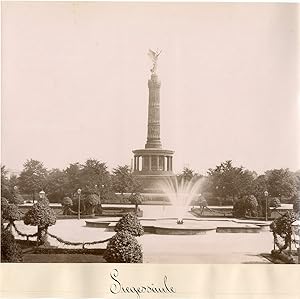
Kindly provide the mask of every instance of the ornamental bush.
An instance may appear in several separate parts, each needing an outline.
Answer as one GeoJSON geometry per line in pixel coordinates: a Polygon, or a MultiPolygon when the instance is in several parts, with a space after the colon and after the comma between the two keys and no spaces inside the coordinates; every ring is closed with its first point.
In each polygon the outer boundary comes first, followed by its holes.
{"type": "Polygon", "coordinates": [[[134,236],[140,236],[144,234],[144,229],[136,215],[132,213],[127,213],[119,220],[115,227],[115,231],[118,232],[122,231],[126,231],[133,235],[134,236]]]}
{"type": "Polygon", "coordinates": [[[291,245],[293,232],[292,229],[292,223],[297,220],[294,213],[289,211],[273,221],[270,226],[271,230],[273,234],[274,240],[275,245],[279,248],[279,253],[286,249],[291,245]]]}
{"type": "Polygon", "coordinates": [[[134,193],[129,196],[129,199],[130,203],[135,205],[135,212],[139,211],[138,210],[138,205],[142,204],[143,198],[143,197],[140,193],[136,192],[138,193],[134,193]]]}
{"type": "Polygon", "coordinates": [[[22,213],[19,211],[18,206],[17,206],[14,204],[9,204],[5,206],[5,207],[2,211],[2,217],[3,219],[8,221],[9,223],[8,227],[11,229],[13,222],[21,219],[22,213]]]}
{"type": "Polygon", "coordinates": [[[239,199],[234,203],[233,208],[233,217],[240,218],[245,217],[247,208],[246,205],[245,199],[243,198],[241,199],[239,199]]]}
{"type": "Polygon", "coordinates": [[[112,237],[108,244],[105,252],[103,256],[106,261],[112,263],[142,263],[143,259],[142,249],[140,244],[138,242],[135,237],[131,235],[128,231],[119,231],[116,235],[112,237]]]}
{"type": "Polygon", "coordinates": [[[251,195],[246,197],[246,214],[251,217],[256,217],[258,214],[258,203],[256,197],[253,195],[251,195]]]}
{"type": "Polygon", "coordinates": [[[208,204],[206,198],[205,198],[202,196],[201,196],[198,202],[200,208],[203,208],[208,206],[208,204]]]}
{"type": "Polygon", "coordinates": [[[293,210],[295,214],[299,214],[300,212],[300,199],[296,199],[293,204],[293,210]]]}
{"type": "Polygon", "coordinates": [[[3,214],[3,212],[9,204],[8,200],[4,197],[1,197],[1,214],[3,214]]]}
{"type": "Polygon", "coordinates": [[[8,230],[3,230],[1,233],[1,262],[22,262],[23,260],[23,256],[21,248],[16,242],[14,237],[10,231],[8,230]]]}
{"type": "Polygon", "coordinates": [[[251,196],[245,196],[234,203],[233,208],[233,216],[239,218],[243,218],[247,216],[252,217],[256,217],[258,214],[258,203],[254,195],[249,195],[251,196]]]}
{"type": "Polygon", "coordinates": [[[69,197],[64,197],[62,201],[63,213],[63,215],[71,215],[72,213],[71,207],[73,206],[73,202],[71,198],[69,197]]]}
{"type": "Polygon", "coordinates": [[[27,212],[24,217],[24,224],[26,225],[37,226],[38,228],[38,242],[41,242],[42,244],[47,242],[47,237],[46,235],[48,227],[55,224],[56,222],[56,215],[53,209],[50,208],[47,200],[43,199],[33,205],[31,209],[27,211],[27,212]]]}
{"type": "Polygon", "coordinates": [[[94,194],[90,194],[86,196],[84,200],[86,208],[86,214],[90,215],[94,215],[95,214],[95,210],[96,206],[101,204],[100,197],[98,195],[94,194]]]}
{"type": "Polygon", "coordinates": [[[281,206],[281,203],[279,198],[275,197],[271,199],[270,204],[270,205],[268,206],[277,208],[281,206]]]}
{"type": "Polygon", "coordinates": [[[15,186],[12,195],[13,193],[13,196],[11,200],[10,201],[11,203],[18,204],[22,204],[24,203],[24,199],[20,193],[17,187],[15,186]]]}
{"type": "Polygon", "coordinates": [[[55,224],[56,222],[56,215],[53,209],[50,208],[48,204],[47,205],[45,201],[40,201],[36,203],[35,203],[30,210],[28,210],[24,217],[24,221],[25,225],[29,225],[33,226],[44,227],[44,228],[55,224]]]}

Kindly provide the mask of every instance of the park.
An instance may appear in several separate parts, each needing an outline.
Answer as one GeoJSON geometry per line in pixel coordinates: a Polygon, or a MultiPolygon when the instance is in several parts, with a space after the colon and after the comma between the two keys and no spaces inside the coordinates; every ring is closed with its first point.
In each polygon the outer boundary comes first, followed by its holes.
{"type": "MultiPolygon", "coordinates": [[[[174,190],[167,189],[165,194],[140,194],[141,186],[128,167],[120,167],[111,174],[105,171],[105,164],[98,161],[87,160],[85,165],[78,166],[78,182],[84,189],[78,189],[72,194],[73,182],[67,171],[61,171],[60,176],[49,173],[42,166],[41,162],[32,160],[27,162],[25,167],[19,178],[17,187],[15,177],[8,179],[5,175],[5,168],[2,166],[2,247],[2,258],[2,262],[103,262],[186,263],[297,263],[298,239],[297,234],[300,203],[297,191],[299,185],[297,174],[282,169],[268,171],[264,176],[240,175],[251,172],[233,166],[229,161],[219,166],[224,169],[218,173],[219,165],[205,177],[196,174],[190,168],[175,177],[178,182],[186,182],[172,186],[174,190]],[[34,173],[44,174],[37,177],[33,185],[28,185],[26,175],[34,173]],[[38,191],[43,186],[54,186],[46,194],[44,190],[38,191]],[[117,246],[124,246],[125,256],[114,251],[124,252],[117,246]],[[215,180],[225,189],[213,185],[215,180]],[[27,195],[19,191],[26,188],[27,195]],[[113,242],[118,234],[120,241],[113,242]],[[233,184],[227,182],[229,175],[233,184]],[[106,251],[112,251],[111,255],[106,255],[106,251]],[[239,189],[234,187],[239,182],[239,189]]],[[[168,188],[173,181],[166,184],[168,188]]]]}
{"type": "Polygon", "coordinates": [[[296,25],[289,13],[292,8],[278,9],[279,24],[270,35],[274,11],[266,6],[251,13],[242,6],[192,6],[181,4],[151,6],[120,4],[117,8],[95,3],[84,5],[62,3],[53,7],[53,14],[49,14],[45,4],[33,9],[22,8],[22,4],[5,4],[7,24],[3,35],[11,37],[4,43],[3,148],[1,167],[1,263],[132,263],[165,264],[298,264],[300,257],[299,241],[300,191],[299,148],[296,143],[298,123],[295,100],[298,90],[295,57],[296,25]],[[149,48],[153,43],[163,49],[149,48]],[[15,25],[16,19],[23,26],[15,25]]]}

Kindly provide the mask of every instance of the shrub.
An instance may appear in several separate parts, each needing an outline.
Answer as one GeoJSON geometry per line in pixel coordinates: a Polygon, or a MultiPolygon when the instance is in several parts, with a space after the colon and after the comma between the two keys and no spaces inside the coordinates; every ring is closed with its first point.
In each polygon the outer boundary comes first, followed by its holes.
{"type": "Polygon", "coordinates": [[[69,197],[64,197],[62,201],[63,213],[63,215],[68,215],[72,214],[71,206],[73,206],[73,202],[71,198],[69,197]]]}
{"type": "Polygon", "coordinates": [[[133,235],[134,236],[140,236],[144,234],[144,230],[139,220],[135,214],[131,213],[127,213],[122,217],[116,225],[115,227],[115,231],[118,232],[122,231],[126,231],[133,235]]]}
{"type": "Polygon", "coordinates": [[[267,203],[267,213],[270,218],[271,214],[271,213],[269,201],[267,202],[269,203],[266,202],[267,200],[264,196],[263,198],[260,198],[258,207],[258,212],[259,216],[264,217],[266,216],[266,203],[267,203]]]}
{"type": "Polygon", "coordinates": [[[201,196],[198,202],[198,203],[201,209],[202,208],[207,207],[208,206],[207,201],[203,196],[201,196]]]}
{"type": "Polygon", "coordinates": [[[273,250],[272,249],[271,254],[275,259],[278,259],[287,264],[293,264],[295,263],[292,256],[284,252],[280,252],[279,250],[273,250]]]}
{"type": "Polygon", "coordinates": [[[134,193],[130,195],[129,198],[129,202],[135,205],[135,212],[139,211],[138,210],[138,205],[142,204],[143,198],[143,196],[139,193],[134,193]]]}
{"type": "Polygon", "coordinates": [[[43,243],[47,241],[46,238],[46,234],[48,227],[55,224],[56,222],[56,215],[54,211],[49,207],[48,200],[44,199],[43,199],[38,202],[34,204],[30,210],[28,210],[24,217],[24,224],[26,225],[37,226],[38,228],[38,241],[40,241],[43,243]]]}
{"type": "Polygon", "coordinates": [[[246,206],[246,214],[251,217],[256,217],[258,214],[258,203],[256,197],[253,195],[251,195],[247,197],[246,198],[245,202],[246,206]]]}
{"type": "Polygon", "coordinates": [[[298,199],[294,201],[293,206],[293,210],[295,214],[299,214],[300,212],[300,199],[298,199]]]}
{"type": "Polygon", "coordinates": [[[69,206],[69,207],[73,205],[73,202],[71,198],[69,197],[64,197],[62,201],[62,206],[69,206]]]}
{"type": "Polygon", "coordinates": [[[24,221],[25,225],[37,226],[42,227],[47,227],[55,224],[56,222],[56,217],[55,213],[44,200],[42,200],[37,203],[34,204],[30,210],[28,210],[24,217],[24,221]]]}
{"type": "Polygon", "coordinates": [[[85,205],[87,210],[86,213],[92,215],[96,214],[95,213],[95,209],[97,205],[101,204],[101,202],[99,196],[95,194],[90,194],[86,196],[84,200],[85,201],[85,205]]]}
{"type": "Polygon", "coordinates": [[[238,218],[242,218],[248,216],[252,217],[256,217],[258,214],[258,203],[254,195],[249,195],[251,196],[245,196],[235,202],[233,206],[233,216],[238,218]]]}
{"type": "Polygon", "coordinates": [[[10,229],[14,221],[20,220],[22,215],[17,206],[13,204],[9,204],[7,205],[6,205],[2,212],[2,217],[3,219],[8,221],[9,223],[9,224],[10,229]]]}
{"type": "Polygon", "coordinates": [[[294,213],[290,211],[276,219],[271,223],[270,227],[273,234],[274,240],[274,242],[278,248],[280,253],[291,245],[293,232],[292,231],[292,223],[298,218],[296,218],[294,213]]]}
{"type": "Polygon", "coordinates": [[[116,235],[112,237],[108,244],[105,252],[103,256],[107,262],[116,263],[142,263],[143,259],[142,249],[140,244],[138,242],[135,237],[131,235],[128,231],[119,231],[116,235]]]}
{"type": "Polygon", "coordinates": [[[22,195],[20,193],[17,187],[15,186],[12,195],[13,193],[13,196],[11,200],[10,201],[11,203],[18,204],[22,204],[24,203],[24,199],[22,195]]]}
{"type": "Polygon", "coordinates": [[[23,256],[21,248],[16,242],[14,237],[11,233],[11,232],[7,230],[3,230],[1,233],[1,262],[22,262],[23,260],[23,256]]]}
{"type": "Polygon", "coordinates": [[[1,197],[1,212],[3,215],[3,212],[9,204],[8,200],[4,197],[1,197]]]}
{"type": "Polygon", "coordinates": [[[271,199],[270,202],[269,206],[272,207],[273,207],[277,208],[281,206],[281,203],[279,198],[275,197],[271,199]]]}
{"type": "Polygon", "coordinates": [[[246,213],[246,203],[244,198],[241,198],[236,201],[233,206],[233,217],[240,218],[245,217],[246,213]]]}

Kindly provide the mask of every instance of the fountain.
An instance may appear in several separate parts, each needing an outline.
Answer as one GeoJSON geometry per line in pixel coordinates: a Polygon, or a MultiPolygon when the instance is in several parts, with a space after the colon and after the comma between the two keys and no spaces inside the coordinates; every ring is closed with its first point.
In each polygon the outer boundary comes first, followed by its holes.
{"type": "Polygon", "coordinates": [[[200,191],[203,180],[198,178],[194,178],[188,181],[183,179],[179,179],[175,178],[176,179],[166,179],[161,183],[160,188],[164,193],[167,197],[173,208],[173,214],[177,217],[176,224],[184,224],[184,215],[188,212],[191,202],[195,199],[200,197],[201,195],[200,191]]]}
{"type": "MultiPolygon", "coordinates": [[[[146,233],[165,235],[202,235],[209,232],[224,233],[258,233],[265,224],[265,223],[258,221],[249,221],[226,218],[198,218],[187,215],[192,201],[202,195],[200,194],[203,179],[193,179],[190,181],[178,180],[173,178],[164,181],[160,186],[160,190],[163,190],[165,195],[171,204],[168,215],[164,215],[163,217],[159,217],[157,213],[157,209],[152,209],[150,213],[145,217],[140,218],[141,223],[146,233]]],[[[85,222],[88,227],[96,227],[105,229],[107,231],[114,231],[115,226],[119,219],[115,217],[113,218],[104,218],[101,220],[89,220],[85,222]]]]}

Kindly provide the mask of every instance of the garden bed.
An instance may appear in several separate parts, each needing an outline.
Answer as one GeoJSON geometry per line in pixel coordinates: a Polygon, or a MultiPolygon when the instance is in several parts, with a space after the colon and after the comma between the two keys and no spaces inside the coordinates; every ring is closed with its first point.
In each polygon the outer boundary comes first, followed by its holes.
{"type": "Polygon", "coordinates": [[[23,259],[23,263],[106,263],[105,259],[100,255],[90,254],[78,254],[74,253],[62,254],[42,254],[25,253],[23,259]]]}
{"type": "Polygon", "coordinates": [[[82,248],[75,249],[59,248],[50,246],[50,247],[36,247],[36,241],[17,240],[17,243],[21,246],[23,253],[23,262],[26,263],[81,263],[104,263],[106,262],[103,256],[105,249],[80,249],[82,248]]]}

